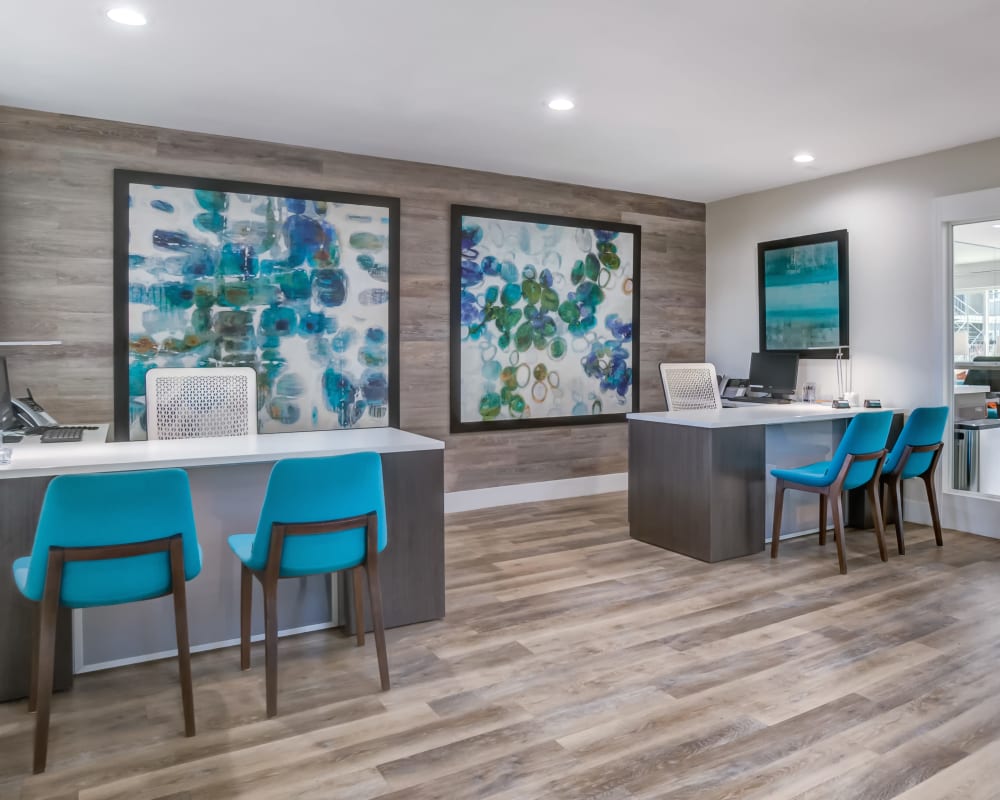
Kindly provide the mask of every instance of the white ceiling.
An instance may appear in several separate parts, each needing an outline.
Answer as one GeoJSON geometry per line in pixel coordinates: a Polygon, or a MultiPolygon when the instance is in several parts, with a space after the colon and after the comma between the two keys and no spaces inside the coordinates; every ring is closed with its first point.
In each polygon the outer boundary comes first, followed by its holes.
{"type": "Polygon", "coordinates": [[[1000,1],[991,0],[428,0],[135,0],[151,24],[136,30],[109,23],[103,12],[129,0],[0,0],[0,104],[495,171],[707,201],[999,136],[1000,104],[996,102],[1000,72],[1000,1]],[[558,114],[544,107],[545,100],[563,92],[578,102],[573,112],[558,114]],[[803,149],[817,154],[814,165],[794,165],[790,157],[803,149]]]}

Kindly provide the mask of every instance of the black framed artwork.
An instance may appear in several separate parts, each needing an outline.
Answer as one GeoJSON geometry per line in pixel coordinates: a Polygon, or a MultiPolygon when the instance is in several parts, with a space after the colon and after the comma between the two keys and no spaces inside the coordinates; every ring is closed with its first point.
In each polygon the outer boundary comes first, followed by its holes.
{"type": "Polygon", "coordinates": [[[253,367],[258,375],[258,428],[261,433],[399,426],[399,199],[351,193],[122,170],[114,170],[114,308],[115,438],[121,440],[145,438],[145,374],[150,368],[253,367]]]}
{"type": "Polygon", "coordinates": [[[623,421],[627,413],[638,410],[638,358],[641,228],[635,225],[458,205],[452,207],[451,344],[451,432],[464,432],[623,421]]]}
{"type": "Polygon", "coordinates": [[[848,230],[847,229],[758,243],[759,351],[795,352],[802,358],[834,358],[839,347],[848,348],[849,337],[848,230]]]}

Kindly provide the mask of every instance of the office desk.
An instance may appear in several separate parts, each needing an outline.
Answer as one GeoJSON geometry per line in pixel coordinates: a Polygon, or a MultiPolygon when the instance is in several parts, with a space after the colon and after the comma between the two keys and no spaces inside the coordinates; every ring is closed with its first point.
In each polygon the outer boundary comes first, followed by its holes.
{"type": "MultiPolygon", "coordinates": [[[[796,403],[784,405],[749,405],[725,409],[629,414],[629,519],[632,538],[708,562],[740,557],[762,551],[770,533],[773,514],[774,480],[769,471],[776,467],[794,467],[830,458],[851,417],[873,411],[861,408],[839,410],[817,404],[796,403]]],[[[783,517],[782,537],[818,530],[818,504],[813,495],[787,492],[783,517]]],[[[861,493],[849,499],[846,523],[857,528],[866,524],[868,513],[861,493]]],[[[890,443],[902,428],[902,413],[894,414],[890,443]]]]}
{"type": "MultiPolygon", "coordinates": [[[[203,572],[188,585],[187,596],[192,650],[199,651],[239,642],[239,563],[226,544],[227,534],[254,531],[272,464],[281,458],[326,456],[362,451],[380,452],[383,464],[389,542],[380,564],[386,627],[393,627],[444,617],[443,442],[394,429],[376,429],[260,435],[256,437],[106,443],[85,440],[79,443],[13,445],[13,463],[0,466],[0,605],[0,701],[27,696],[33,608],[13,587],[10,565],[14,558],[29,554],[47,482],[57,475],[178,467],[186,470],[190,478],[199,540],[203,550],[203,572]]],[[[67,688],[73,673],[172,655],[176,650],[170,597],[136,603],[74,612],[71,628],[67,614],[60,621],[56,687],[67,688]]],[[[286,633],[338,626],[342,616],[351,632],[355,624],[352,593],[339,591],[326,575],[283,580],[279,587],[279,629],[286,633]]],[[[263,632],[260,587],[256,585],[254,634],[263,632]]]]}

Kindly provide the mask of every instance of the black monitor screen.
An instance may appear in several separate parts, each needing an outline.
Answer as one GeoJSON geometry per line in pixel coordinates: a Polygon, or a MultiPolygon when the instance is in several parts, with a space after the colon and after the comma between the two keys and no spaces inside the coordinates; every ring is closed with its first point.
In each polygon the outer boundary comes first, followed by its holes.
{"type": "MultiPolygon", "coordinates": [[[[1000,369],[994,370],[973,369],[968,369],[964,383],[966,385],[989,385],[991,392],[996,392],[1000,391],[1000,369]]],[[[1000,362],[1000,357],[994,356],[975,356],[973,362],[1000,362]]]]}
{"type": "Polygon", "coordinates": [[[5,358],[0,357],[0,431],[12,428],[15,418],[11,401],[11,395],[5,358]]]}
{"type": "Polygon", "coordinates": [[[799,356],[794,353],[783,353],[765,352],[751,354],[749,382],[751,386],[760,387],[767,392],[774,393],[790,394],[795,392],[797,383],[797,376],[799,356]]]}

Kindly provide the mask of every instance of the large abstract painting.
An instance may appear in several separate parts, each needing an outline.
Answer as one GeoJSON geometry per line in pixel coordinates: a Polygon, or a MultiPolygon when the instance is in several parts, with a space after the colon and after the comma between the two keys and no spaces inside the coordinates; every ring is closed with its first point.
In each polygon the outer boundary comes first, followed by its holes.
{"type": "Polygon", "coordinates": [[[758,264],[760,339],[760,351],[796,351],[802,358],[823,358],[836,356],[837,348],[849,346],[848,235],[847,230],[841,230],[760,243],[758,247],[758,264]]]}
{"type": "Polygon", "coordinates": [[[452,206],[452,278],[451,403],[453,432],[616,421],[638,408],[638,315],[640,248],[639,226],[460,206],[452,206]]]}
{"type": "Polygon", "coordinates": [[[398,199],[118,170],[115,174],[115,433],[118,440],[145,438],[145,374],[151,367],[251,367],[257,371],[259,432],[263,433],[398,426],[398,199]]]}

